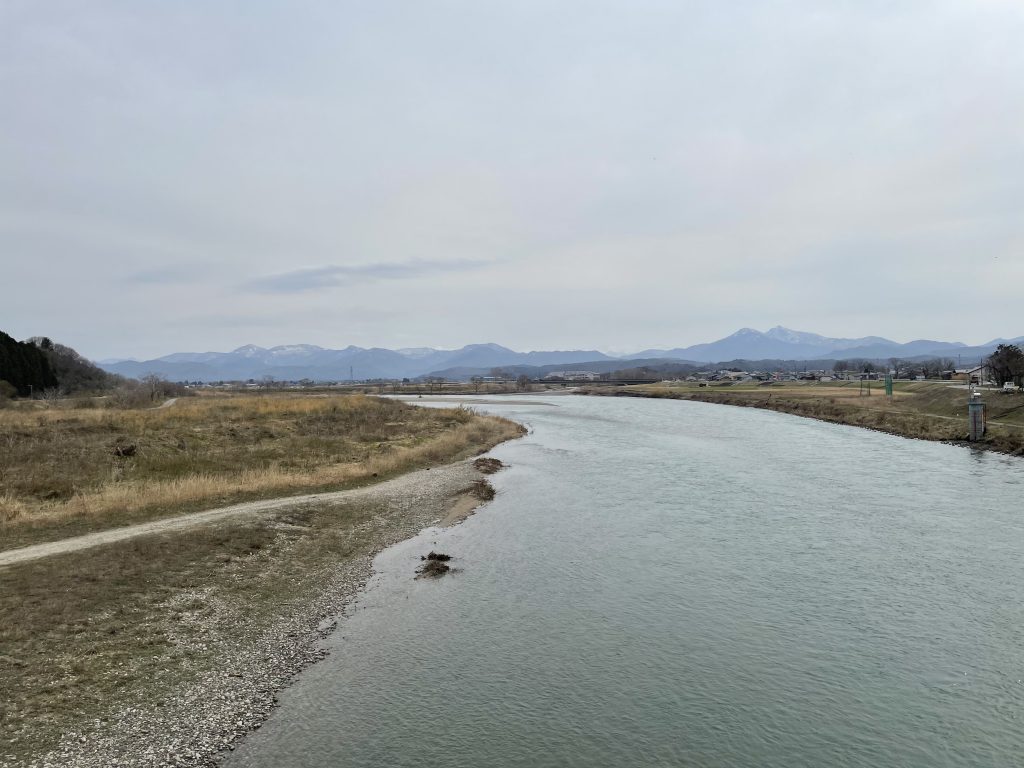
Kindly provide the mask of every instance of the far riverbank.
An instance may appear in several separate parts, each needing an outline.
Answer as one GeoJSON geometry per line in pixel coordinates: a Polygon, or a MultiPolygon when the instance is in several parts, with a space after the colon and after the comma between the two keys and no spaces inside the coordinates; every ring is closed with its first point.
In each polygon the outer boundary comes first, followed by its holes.
{"type": "Polygon", "coordinates": [[[764,409],[884,432],[904,437],[966,445],[976,449],[989,450],[1016,456],[1024,456],[1024,395],[985,392],[989,428],[985,440],[972,443],[967,441],[966,389],[933,382],[899,384],[892,401],[879,391],[880,382],[873,382],[875,389],[865,396],[856,382],[838,382],[820,385],[799,383],[762,386],[739,385],[700,387],[688,384],[665,383],[617,387],[594,386],[580,389],[580,394],[617,397],[632,397],[685,400],[764,409]]]}

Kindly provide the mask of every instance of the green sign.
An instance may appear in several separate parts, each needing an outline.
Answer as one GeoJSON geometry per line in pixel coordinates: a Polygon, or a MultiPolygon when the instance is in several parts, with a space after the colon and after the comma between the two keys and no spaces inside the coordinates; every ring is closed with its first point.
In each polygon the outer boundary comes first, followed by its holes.
{"type": "Polygon", "coordinates": [[[893,380],[891,374],[886,374],[885,379],[885,395],[891,398],[893,395],[893,380]]]}

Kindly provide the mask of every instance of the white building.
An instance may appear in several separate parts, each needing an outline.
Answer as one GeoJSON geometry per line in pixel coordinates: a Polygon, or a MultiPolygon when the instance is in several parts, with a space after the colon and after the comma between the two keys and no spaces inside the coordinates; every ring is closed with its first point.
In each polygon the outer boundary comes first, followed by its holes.
{"type": "Polygon", "coordinates": [[[544,376],[545,380],[553,379],[557,380],[576,381],[591,381],[599,379],[600,374],[590,371],[557,371],[551,372],[544,376]]]}

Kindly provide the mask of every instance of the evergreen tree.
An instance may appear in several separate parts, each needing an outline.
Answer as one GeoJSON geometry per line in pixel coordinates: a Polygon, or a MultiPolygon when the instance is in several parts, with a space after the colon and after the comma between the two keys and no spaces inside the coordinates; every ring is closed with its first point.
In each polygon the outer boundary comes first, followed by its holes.
{"type": "Polygon", "coordinates": [[[20,342],[0,331],[0,380],[6,381],[12,385],[20,396],[27,396],[34,392],[41,392],[46,389],[58,386],[58,381],[45,353],[31,343],[20,342]]]}

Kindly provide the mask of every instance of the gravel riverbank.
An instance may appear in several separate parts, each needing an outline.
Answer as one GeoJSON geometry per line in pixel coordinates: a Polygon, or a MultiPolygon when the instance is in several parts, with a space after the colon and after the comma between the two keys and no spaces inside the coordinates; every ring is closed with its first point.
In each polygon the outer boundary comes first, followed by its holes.
{"type": "MultiPolygon", "coordinates": [[[[372,505],[376,512],[363,523],[361,533],[369,544],[359,556],[323,566],[316,580],[322,587],[313,599],[302,604],[282,605],[276,619],[268,626],[251,621],[235,607],[203,614],[201,631],[183,633],[179,650],[187,661],[191,644],[208,656],[212,652],[217,663],[205,665],[205,671],[157,700],[124,701],[107,717],[65,734],[56,749],[30,762],[4,761],[0,746],[0,765],[9,766],[106,768],[110,766],[210,766],[241,737],[262,724],[276,705],[276,695],[300,670],[324,657],[320,641],[336,627],[336,620],[351,608],[372,572],[373,557],[382,550],[447,517],[454,504],[465,504],[465,489],[482,476],[468,460],[413,473],[350,493],[337,505],[372,505]]],[[[172,601],[156,608],[179,615],[184,623],[191,621],[188,611],[174,610],[197,601],[207,604],[217,599],[210,589],[175,595],[172,601]]]]}

